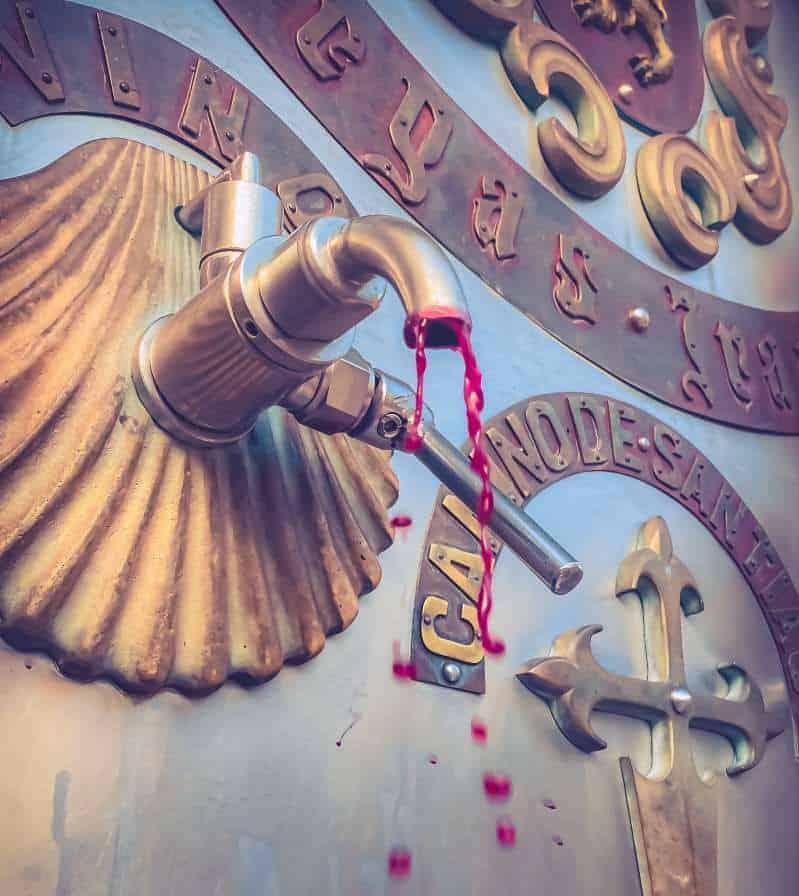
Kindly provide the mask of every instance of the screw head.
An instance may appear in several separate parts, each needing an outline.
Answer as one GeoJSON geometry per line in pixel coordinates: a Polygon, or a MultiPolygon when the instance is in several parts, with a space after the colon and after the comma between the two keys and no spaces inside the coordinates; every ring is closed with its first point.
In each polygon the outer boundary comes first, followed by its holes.
{"type": "Polygon", "coordinates": [[[642,435],[638,437],[637,442],[639,449],[643,452],[647,452],[651,446],[651,440],[646,436],[642,435]]]}
{"type": "Polygon", "coordinates": [[[50,72],[44,71],[41,76],[41,80],[46,84],[51,84],[53,81],[53,77],[50,72]]]}
{"type": "Polygon", "coordinates": [[[124,93],[128,93],[130,90],[130,86],[128,82],[126,81],[120,81],[119,86],[120,90],[124,93]]]}
{"type": "Polygon", "coordinates": [[[404,422],[401,416],[394,412],[388,412],[381,417],[377,425],[377,431],[380,436],[386,439],[391,440],[397,437],[403,429],[404,422]]]}
{"type": "Polygon", "coordinates": [[[442,675],[445,680],[446,681],[451,684],[455,684],[460,678],[462,673],[461,668],[457,663],[451,662],[446,662],[442,668],[442,675]]]}
{"type": "Polygon", "coordinates": [[[637,332],[644,332],[649,328],[651,321],[650,314],[646,308],[642,307],[637,307],[628,312],[628,319],[633,329],[637,332]]]}
{"type": "Polygon", "coordinates": [[[203,78],[204,83],[208,85],[212,84],[213,82],[213,78],[211,74],[205,74],[203,78]]]}
{"type": "Polygon", "coordinates": [[[226,131],[225,129],[224,135],[227,140],[231,142],[235,140],[235,135],[232,130],[227,129],[226,131]]]}
{"type": "Polygon", "coordinates": [[[632,86],[628,83],[622,83],[618,88],[617,93],[622,102],[626,104],[630,104],[633,98],[634,90],[632,86]]]}
{"type": "Polygon", "coordinates": [[[672,690],[670,694],[670,700],[675,711],[679,714],[685,714],[689,709],[692,703],[692,695],[685,687],[677,687],[672,690]]]}

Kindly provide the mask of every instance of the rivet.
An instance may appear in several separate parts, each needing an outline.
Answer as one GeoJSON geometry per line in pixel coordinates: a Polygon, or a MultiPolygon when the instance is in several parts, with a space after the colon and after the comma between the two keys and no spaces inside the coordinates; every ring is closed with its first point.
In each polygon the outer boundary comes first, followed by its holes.
{"type": "Polygon", "coordinates": [[[644,452],[647,452],[651,446],[650,438],[642,435],[638,437],[637,442],[639,449],[644,452]]]}
{"type": "Polygon", "coordinates": [[[428,626],[432,624],[432,619],[429,614],[424,614],[423,616],[423,620],[424,624],[428,626]]]}
{"type": "Polygon", "coordinates": [[[224,133],[225,138],[229,141],[234,141],[235,137],[234,133],[231,130],[227,129],[224,133]]]}
{"type": "Polygon", "coordinates": [[[35,14],[33,9],[29,7],[25,9],[25,16],[31,19],[35,18],[35,14]]]}
{"type": "Polygon", "coordinates": [[[622,83],[618,88],[617,92],[620,99],[626,104],[630,104],[633,98],[634,90],[632,86],[628,83],[622,83]]]}
{"type": "Polygon", "coordinates": [[[386,162],[384,166],[384,167],[386,171],[390,171],[392,167],[392,163],[390,162],[386,162]]]}
{"type": "Polygon", "coordinates": [[[292,202],[293,203],[289,203],[288,208],[289,212],[296,212],[297,208],[296,204],[292,202]]]}
{"type": "Polygon", "coordinates": [[[761,73],[767,69],[767,62],[765,58],[760,54],[754,54],[754,62],[756,70],[761,73]]]}
{"type": "Polygon", "coordinates": [[[311,38],[307,35],[303,37],[303,42],[308,45],[312,44],[311,43],[311,38]]]}
{"type": "Polygon", "coordinates": [[[126,81],[120,81],[119,85],[120,90],[124,93],[129,93],[130,91],[130,86],[128,82],[126,81]]]}
{"type": "Polygon", "coordinates": [[[437,560],[440,561],[444,561],[446,556],[444,552],[438,552],[437,555],[437,560]]]}
{"type": "Polygon", "coordinates": [[[108,27],[108,33],[112,36],[116,36],[117,32],[117,28],[113,25],[108,27]]]}
{"type": "Polygon", "coordinates": [[[442,668],[442,676],[448,683],[453,684],[457,683],[461,676],[461,667],[457,664],[453,662],[446,662],[442,668]]]}
{"type": "Polygon", "coordinates": [[[41,78],[44,83],[48,84],[52,83],[53,79],[52,75],[46,71],[42,73],[41,78]]]}
{"type": "Polygon", "coordinates": [[[355,43],[359,43],[361,42],[361,38],[359,34],[355,33],[352,34],[352,39],[355,43]]]}
{"type": "Polygon", "coordinates": [[[210,85],[213,83],[213,77],[209,74],[205,74],[203,79],[205,84],[210,85]]]}
{"type": "Polygon", "coordinates": [[[651,318],[647,309],[643,307],[637,307],[628,312],[628,319],[633,329],[638,332],[645,332],[649,327],[651,322],[651,318]]]}

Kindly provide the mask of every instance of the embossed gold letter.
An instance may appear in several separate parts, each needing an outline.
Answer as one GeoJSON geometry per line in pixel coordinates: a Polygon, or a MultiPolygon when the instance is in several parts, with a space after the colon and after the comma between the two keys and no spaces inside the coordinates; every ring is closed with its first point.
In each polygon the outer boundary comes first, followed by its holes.
{"type": "Polygon", "coordinates": [[[639,149],[636,160],[636,172],[639,190],[644,207],[651,224],[662,244],[673,257],[687,268],[695,269],[709,262],[718,250],[719,232],[732,218],[736,208],[733,193],[719,165],[688,137],[674,134],[665,134],[650,138],[639,149]],[[701,220],[697,219],[688,200],[689,196],[700,210],[701,220]]]}
{"type": "Polygon", "coordinates": [[[542,154],[553,174],[566,188],[581,196],[595,198],[604,195],[617,183],[623,174],[626,158],[625,142],[618,114],[602,83],[569,43],[552,30],[540,25],[513,28],[501,50],[502,58],[511,81],[522,99],[535,111],[553,93],[568,105],[576,121],[579,136],[575,138],[557,119],[551,118],[538,125],[538,139],[542,154]]]}
{"type": "Polygon", "coordinates": [[[770,243],[788,228],[792,217],[792,200],[787,176],[777,144],[787,123],[787,106],[783,99],[768,91],[774,77],[765,58],[752,56],[747,47],[742,24],[733,16],[723,16],[708,24],[703,39],[704,62],[711,84],[726,116],[713,111],[707,116],[704,139],[709,153],[734,177],[737,203],[736,226],[754,242],[770,243]],[[756,161],[751,154],[759,140],[763,161],[756,161]]]}

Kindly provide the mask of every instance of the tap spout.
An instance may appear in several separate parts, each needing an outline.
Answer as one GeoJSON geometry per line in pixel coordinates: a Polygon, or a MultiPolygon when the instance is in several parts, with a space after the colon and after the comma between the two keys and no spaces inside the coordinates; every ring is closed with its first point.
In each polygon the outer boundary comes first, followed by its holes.
{"type": "Polygon", "coordinates": [[[349,220],[331,241],[330,251],[342,276],[358,281],[369,275],[379,275],[389,282],[397,292],[406,312],[405,339],[410,348],[414,346],[413,323],[420,318],[427,319],[426,345],[432,348],[457,346],[457,334],[450,324],[456,321],[471,327],[471,318],[461,286],[454,269],[442,248],[424,231],[417,226],[401,219],[383,215],[372,215],[349,220]]]}

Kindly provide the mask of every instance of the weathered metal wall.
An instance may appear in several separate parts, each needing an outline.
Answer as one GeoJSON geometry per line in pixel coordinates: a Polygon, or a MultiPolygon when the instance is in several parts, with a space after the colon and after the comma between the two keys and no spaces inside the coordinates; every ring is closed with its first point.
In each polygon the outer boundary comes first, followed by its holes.
{"type": "MultiPolygon", "coordinates": [[[[420,547],[438,484],[409,457],[394,461],[402,485],[398,507],[417,523],[382,557],[383,583],[364,600],[353,627],[331,639],[320,657],[252,690],[228,684],[208,698],[193,701],[172,692],[135,700],[105,683],[82,684],[65,679],[45,657],[0,649],[0,808],[0,892],[14,896],[126,894],[465,893],[638,893],[638,878],[617,758],[628,754],[641,769],[649,764],[650,738],[646,725],[603,714],[594,721],[609,749],[588,757],[560,736],[545,705],[522,688],[514,674],[527,658],[545,655],[555,633],[593,621],[606,626],[595,645],[598,659],[616,672],[644,673],[640,610],[612,594],[616,570],[644,519],[660,513],[669,524],[677,551],[700,585],[706,609],[685,621],[689,682],[706,689],[710,669],[733,659],[747,668],[773,706],[785,705],[785,683],[764,618],[732,562],[696,518],[655,490],[624,477],[600,474],[570,478],[536,498],[527,509],[585,564],[585,581],[569,597],[554,597],[506,550],[497,569],[495,627],[508,642],[505,657],[487,663],[487,693],[481,697],[396,681],[391,674],[392,642],[399,637],[407,650],[420,547]],[[499,810],[482,796],[482,772],[501,769],[514,779],[513,800],[499,810]],[[410,879],[389,881],[386,853],[398,842],[414,855],[410,879]],[[514,850],[499,847],[493,829],[500,811],[511,814],[519,832],[514,850]],[[473,714],[487,720],[487,745],[474,745],[468,734],[473,714]]],[[[463,35],[426,0],[374,0],[373,5],[453,98],[513,156],[605,234],[656,268],[735,301],[772,309],[797,309],[797,224],[769,247],[755,247],[729,227],[717,259],[698,273],[679,272],[658,246],[638,202],[632,165],[643,136],[627,125],[628,169],[620,188],[594,203],[571,199],[549,175],[538,153],[531,117],[507,83],[496,52],[463,35]]],[[[475,322],[475,346],[485,368],[488,415],[533,394],[565,390],[602,393],[644,409],[684,434],[713,461],[761,521],[794,579],[799,578],[797,439],[737,431],[678,412],[619,383],[548,337],[457,263],[475,322]]],[[[719,774],[732,758],[727,743],[707,734],[694,738],[697,764],[715,773],[720,822],[719,893],[780,896],[798,891],[799,771],[789,730],[771,743],[760,766],[735,780],[719,774]]],[[[103,5],[186,43],[240,80],[282,117],[325,163],[361,213],[401,214],[398,208],[328,135],[248,46],[211,0],[187,3],[143,1],[103,5]]],[[[105,118],[53,118],[0,130],[0,178],[33,171],[90,138],[121,134],[157,146],[211,170],[198,156],[151,131],[105,118]]],[[[799,23],[796,6],[782,2],[769,36],[769,56],[792,115],[781,146],[795,191],[799,159],[799,65],[792,45],[799,23]]],[[[400,305],[389,302],[359,331],[358,348],[380,367],[412,381],[412,359],[402,343],[400,305]]],[[[466,435],[460,405],[451,398],[461,375],[457,357],[437,355],[430,360],[428,394],[440,427],[456,443],[466,435]]],[[[705,107],[716,108],[708,87],[705,107]]]]}

